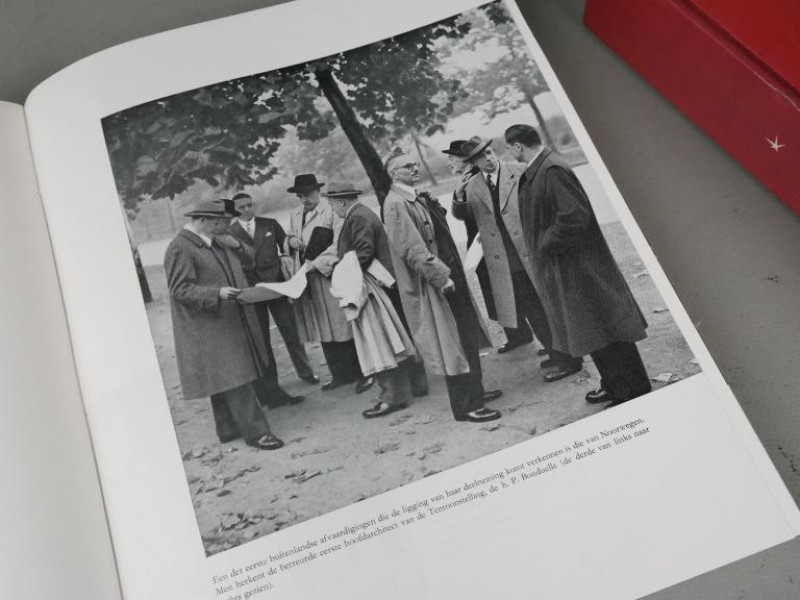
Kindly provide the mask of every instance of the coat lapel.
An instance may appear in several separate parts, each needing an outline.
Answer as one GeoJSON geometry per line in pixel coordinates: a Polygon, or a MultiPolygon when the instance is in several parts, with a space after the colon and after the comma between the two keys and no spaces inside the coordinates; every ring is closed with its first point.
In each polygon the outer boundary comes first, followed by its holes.
{"type": "Polygon", "coordinates": [[[500,205],[501,211],[505,208],[510,198],[512,192],[514,188],[514,184],[516,180],[516,175],[509,169],[507,165],[501,165],[500,170],[500,179],[498,192],[499,192],[500,205]]]}
{"type": "Polygon", "coordinates": [[[483,202],[485,209],[494,214],[492,199],[491,198],[491,192],[485,177],[483,173],[480,173],[476,180],[477,190],[477,197],[483,202]]]}

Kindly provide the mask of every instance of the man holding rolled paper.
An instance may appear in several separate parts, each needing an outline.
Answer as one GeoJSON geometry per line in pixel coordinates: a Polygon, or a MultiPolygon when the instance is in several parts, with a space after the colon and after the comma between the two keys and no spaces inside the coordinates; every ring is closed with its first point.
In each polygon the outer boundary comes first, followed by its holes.
{"type": "Polygon", "coordinates": [[[222,444],[242,436],[248,445],[265,450],[274,450],[283,446],[283,442],[272,434],[265,416],[257,400],[254,383],[266,375],[271,360],[254,307],[239,304],[237,298],[248,283],[239,258],[233,249],[214,238],[226,232],[230,216],[222,201],[204,201],[199,203],[186,215],[192,219],[179,231],[166,250],[164,265],[168,282],[177,365],[184,399],[210,397],[217,435],[222,444]]]}

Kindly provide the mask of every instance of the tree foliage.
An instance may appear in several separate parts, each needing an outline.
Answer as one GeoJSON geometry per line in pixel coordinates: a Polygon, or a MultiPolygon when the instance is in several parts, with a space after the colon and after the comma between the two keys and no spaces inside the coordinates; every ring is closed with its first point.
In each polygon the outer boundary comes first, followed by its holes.
{"type": "Polygon", "coordinates": [[[380,155],[400,138],[446,120],[468,93],[460,77],[442,74],[440,59],[443,45],[466,41],[476,27],[507,26],[511,23],[501,3],[492,3],[474,11],[479,17],[467,18],[459,16],[366,46],[305,64],[216,84],[132,108],[104,119],[103,126],[119,193],[127,209],[133,213],[143,199],[174,198],[200,180],[224,192],[267,182],[276,174],[275,157],[288,131],[300,141],[325,141],[340,125],[381,199],[389,186],[380,155]]]}

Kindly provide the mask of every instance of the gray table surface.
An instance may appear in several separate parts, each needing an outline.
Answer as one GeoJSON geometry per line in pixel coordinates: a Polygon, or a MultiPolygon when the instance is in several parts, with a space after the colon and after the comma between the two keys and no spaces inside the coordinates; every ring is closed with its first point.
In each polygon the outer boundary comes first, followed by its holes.
{"type": "MultiPolygon", "coordinates": [[[[655,252],[795,499],[800,500],[800,324],[800,220],[581,26],[584,0],[520,0],[521,8],[655,252]]],[[[115,44],[165,30],[278,3],[273,0],[82,0],[59,3],[49,0],[0,0],[0,99],[21,103],[35,84],[74,61],[115,44]]],[[[800,597],[800,541],[796,540],[651,595],[653,600],[788,600],[800,597]]]]}

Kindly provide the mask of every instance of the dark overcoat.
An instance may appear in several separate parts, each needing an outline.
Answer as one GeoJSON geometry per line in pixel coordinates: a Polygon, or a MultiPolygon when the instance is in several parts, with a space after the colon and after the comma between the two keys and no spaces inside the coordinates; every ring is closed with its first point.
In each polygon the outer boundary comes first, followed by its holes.
{"type": "MultiPolygon", "coordinates": [[[[455,218],[466,221],[474,220],[481,235],[481,243],[498,323],[507,328],[515,328],[521,325],[517,321],[517,310],[511,271],[504,243],[497,223],[490,190],[484,176],[479,173],[471,178],[464,191],[464,199],[455,198],[452,204],[452,213],[455,218]]],[[[511,162],[501,162],[498,185],[500,216],[510,237],[512,243],[532,282],[533,276],[520,224],[518,197],[519,178],[525,170],[525,164],[511,162]]]]}
{"type": "Polygon", "coordinates": [[[355,252],[363,271],[369,267],[373,260],[378,260],[394,277],[394,269],[389,240],[383,224],[378,216],[370,208],[358,202],[349,211],[342,225],[338,243],[338,253],[339,259],[351,250],[355,252]]]}
{"type": "Polygon", "coordinates": [[[237,219],[230,228],[231,234],[244,244],[253,248],[252,262],[245,262],[244,266],[250,285],[260,282],[277,282],[284,281],[281,268],[281,255],[286,237],[286,233],[276,219],[264,217],[255,217],[254,235],[252,239],[237,219]]]}
{"type": "Polygon", "coordinates": [[[646,322],[603,236],[587,195],[570,166],[558,155],[546,147],[527,169],[519,186],[520,217],[528,252],[532,258],[534,285],[541,298],[553,337],[553,348],[577,357],[587,355],[614,342],[636,342],[646,337],[646,322]]]}
{"type": "Polygon", "coordinates": [[[256,380],[264,375],[264,367],[269,362],[267,350],[254,307],[241,305],[235,300],[221,300],[218,295],[221,287],[247,288],[248,283],[238,257],[233,251],[214,242],[213,251],[197,234],[182,228],[167,248],[164,265],[168,282],[177,363],[184,399],[201,398],[236,388],[256,380]]]}

